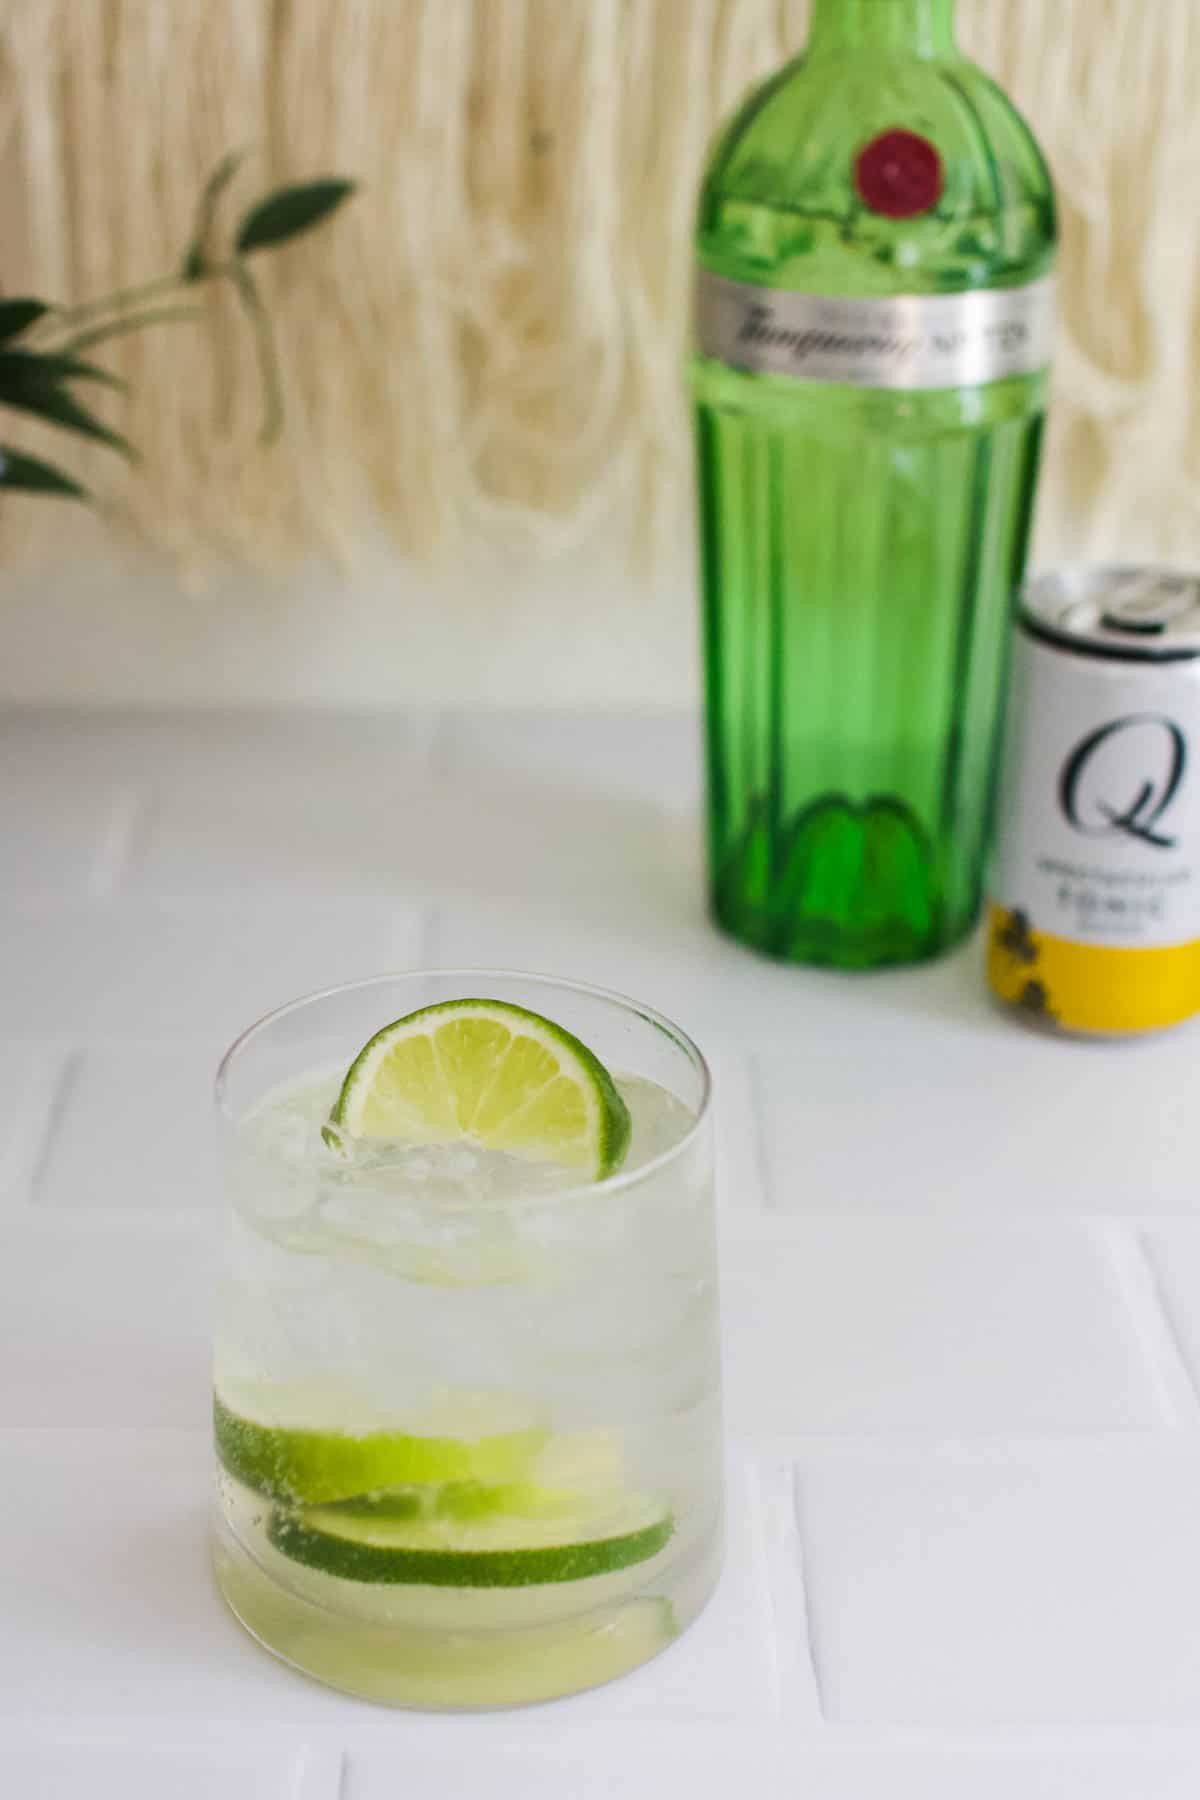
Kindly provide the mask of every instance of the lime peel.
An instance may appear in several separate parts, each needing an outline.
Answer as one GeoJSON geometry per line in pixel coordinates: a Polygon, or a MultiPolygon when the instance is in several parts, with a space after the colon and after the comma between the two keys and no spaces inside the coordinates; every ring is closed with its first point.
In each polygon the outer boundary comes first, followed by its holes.
{"type": "Polygon", "coordinates": [[[587,1506],[566,1520],[497,1515],[473,1520],[369,1518],[348,1515],[344,1509],[314,1508],[300,1514],[277,1512],[268,1529],[273,1546],[294,1561],[342,1579],[365,1583],[470,1588],[512,1588],[556,1584],[612,1574],[659,1555],[675,1530],[671,1514],[647,1501],[624,1497],[606,1507],[587,1506]]]}
{"type": "Polygon", "coordinates": [[[522,1480],[549,1439],[544,1429],[530,1429],[471,1440],[376,1431],[361,1435],[260,1425],[237,1415],[214,1395],[214,1433],[218,1457],[229,1474],[257,1492],[292,1505],[322,1505],[381,1490],[454,1483],[502,1484],[522,1480]]]}
{"type": "Polygon", "coordinates": [[[600,1180],[621,1166],[632,1134],[629,1112],[607,1069],[584,1044],[565,1029],[522,1007],[489,999],[462,999],[425,1008],[380,1030],[354,1059],[331,1114],[326,1142],[336,1135],[425,1145],[460,1141],[538,1161],[555,1161],[600,1180]]]}

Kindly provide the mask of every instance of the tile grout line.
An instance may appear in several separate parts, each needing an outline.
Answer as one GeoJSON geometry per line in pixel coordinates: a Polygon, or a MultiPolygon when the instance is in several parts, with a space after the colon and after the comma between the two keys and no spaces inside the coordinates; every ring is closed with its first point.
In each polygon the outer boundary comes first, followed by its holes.
{"type": "Polygon", "coordinates": [[[86,890],[92,899],[110,899],[124,887],[134,863],[134,854],[139,838],[144,836],[150,817],[148,805],[134,788],[121,788],[114,797],[102,844],[94,859],[86,890]]]}
{"type": "Polygon", "coordinates": [[[33,1169],[38,1159],[38,1149],[45,1131],[45,1120],[52,1107],[62,1075],[63,1053],[52,1055],[48,1050],[44,1056],[31,1052],[19,1090],[19,1110],[16,1123],[0,1144],[0,1196],[5,1198],[22,1188],[29,1189],[33,1169]]]}
{"type": "Polygon", "coordinates": [[[349,1758],[344,1748],[330,1750],[316,1747],[310,1743],[301,1746],[295,1756],[288,1791],[289,1800],[345,1800],[349,1792],[349,1758]]]}
{"type": "Polygon", "coordinates": [[[85,1064],[86,1052],[80,1048],[73,1048],[64,1054],[58,1066],[42,1121],[41,1128],[27,1161],[27,1185],[30,1204],[36,1208],[42,1205],[42,1189],[55,1141],[85,1064]]]}
{"type": "MultiPolygon", "coordinates": [[[[826,1685],[823,1673],[818,1630],[814,1612],[813,1597],[806,1575],[811,1561],[804,1523],[801,1476],[799,1468],[794,1463],[789,1470],[788,1485],[791,1497],[790,1520],[794,1529],[800,1602],[802,1606],[807,1657],[812,1676],[814,1695],[819,1723],[825,1727],[831,1724],[826,1697],[826,1685]]],[[[776,1619],[776,1636],[778,1640],[778,1623],[776,1619]]]]}
{"type": "Polygon", "coordinates": [[[1132,1329],[1158,1408],[1169,1428],[1193,1432],[1200,1424],[1200,1399],[1161,1284],[1138,1225],[1110,1219],[1095,1222],[1095,1230],[1103,1245],[1127,1322],[1132,1329]]]}
{"type": "Polygon", "coordinates": [[[1143,1228],[1111,1225],[1108,1233],[1109,1243],[1127,1301],[1144,1350],[1162,1392],[1164,1402],[1175,1413],[1174,1424],[1192,1431],[1200,1429],[1200,1391],[1176,1321],[1174,1312],[1143,1228]]]}

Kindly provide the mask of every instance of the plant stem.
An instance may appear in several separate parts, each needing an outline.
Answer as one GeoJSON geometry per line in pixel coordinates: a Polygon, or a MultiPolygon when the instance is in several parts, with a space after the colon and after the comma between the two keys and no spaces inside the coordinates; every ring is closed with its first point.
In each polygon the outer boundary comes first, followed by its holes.
{"type": "Polygon", "coordinates": [[[185,285],[176,274],[125,289],[95,300],[68,307],[52,307],[35,329],[42,334],[83,323],[92,318],[115,312],[122,311],[176,291],[185,285]]]}
{"type": "Polygon", "coordinates": [[[41,323],[46,339],[55,338],[47,347],[59,353],[75,353],[146,326],[196,319],[202,315],[194,304],[142,308],[145,301],[164,296],[194,296],[203,285],[224,280],[233,283],[252,329],[263,392],[264,412],[259,441],[268,446],[279,438],[283,421],[283,399],[279,361],[270,319],[249,269],[240,259],[234,259],[208,267],[201,279],[189,281],[173,275],[73,307],[52,309],[41,323]]]}
{"type": "Polygon", "coordinates": [[[237,262],[221,272],[231,274],[252,327],[263,390],[264,412],[259,441],[264,445],[272,444],[279,437],[283,421],[283,402],[279,364],[270,320],[252,276],[244,264],[237,262]]]}
{"type": "Polygon", "coordinates": [[[193,305],[159,308],[131,314],[85,330],[63,340],[55,349],[65,353],[74,353],[110,339],[153,325],[194,320],[201,317],[201,310],[193,305]]]}

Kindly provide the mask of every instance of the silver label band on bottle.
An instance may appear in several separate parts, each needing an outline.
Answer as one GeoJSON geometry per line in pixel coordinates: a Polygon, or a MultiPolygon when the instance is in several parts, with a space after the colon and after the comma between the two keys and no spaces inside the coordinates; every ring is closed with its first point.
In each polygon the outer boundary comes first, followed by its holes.
{"type": "Polygon", "coordinates": [[[1056,289],[1052,276],[1018,288],[944,295],[871,298],[825,297],[735,282],[701,269],[698,279],[696,315],[697,342],[700,353],[737,369],[799,380],[894,390],[921,390],[982,385],[1044,370],[1052,357],[1056,289]]]}

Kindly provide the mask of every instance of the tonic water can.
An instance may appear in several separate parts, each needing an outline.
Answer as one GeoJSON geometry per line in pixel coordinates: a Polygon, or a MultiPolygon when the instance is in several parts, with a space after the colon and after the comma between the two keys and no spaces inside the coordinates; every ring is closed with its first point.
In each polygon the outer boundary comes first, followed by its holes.
{"type": "Polygon", "coordinates": [[[993,882],[988,979],[1000,1001],[1064,1032],[1121,1036],[1172,1026],[1200,1013],[1200,576],[1121,566],[1062,572],[1031,583],[1020,616],[993,882]]]}

